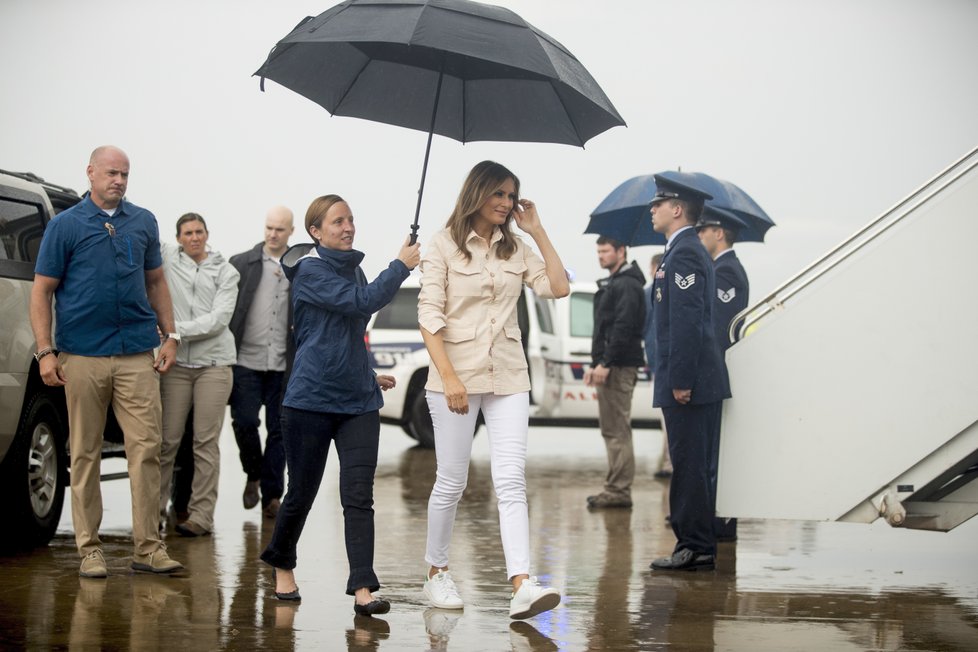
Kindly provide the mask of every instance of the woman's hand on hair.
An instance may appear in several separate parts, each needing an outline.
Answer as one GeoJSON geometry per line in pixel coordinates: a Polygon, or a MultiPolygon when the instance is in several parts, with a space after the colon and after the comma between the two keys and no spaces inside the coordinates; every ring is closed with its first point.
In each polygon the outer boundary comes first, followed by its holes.
{"type": "Polygon", "coordinates": [[[413,270],[420,262],[420,243],[410,244],[410,236],[408,236],[404,242],[397,257],[409,270],[413,270]]]}
{"type": "Polygon", "coordinates": [[[542,226],[539,216],[537,212],[535,202],[524,198],[520,200],[514,208],[514,217],[518,227],[523,231],[531,235],[542,226]]]}

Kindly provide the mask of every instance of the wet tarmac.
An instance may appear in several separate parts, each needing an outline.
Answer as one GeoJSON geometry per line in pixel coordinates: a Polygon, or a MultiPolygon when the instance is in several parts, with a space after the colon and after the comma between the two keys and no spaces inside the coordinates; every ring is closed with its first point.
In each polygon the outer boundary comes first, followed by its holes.
{"type": "MultiPolygon", "coordinates": [[[[183,577],[156,577],[130,573],[129,501],[126,481],[104,482],[105,512],[102,530],[110,575],[107,580],[80,579],[68,508],[52,545],[29,554],[0,557],[0,649],[275,650],[761,650],[978,650],[978,518],[947,534],[896,530],[884,525],[741,520],[738,542],[721,545],[717,571],[668,575],[647,570],[651,559],[670,553],[674,540],[665,520],[665,483],[651,479],[661,442],[660,431],[637,432],[638,479],[633,494],[635,509],[587,512],[584,498],[601,487],[606,464],[599,432],[593,429],[532,428],[528,472],[533,572],[565,595],[560,608],[517,624],[508,619],[508,594],[484,433],[477,437],[470,484],[459,512],[452,548],[452,570],[467,605],[461,613],[428,608],[421,594],[426,504],[434,473],[434,453],[416,448],[397,428],[385,425],[376,486],[377,542],[376,569],[394,609],[382,618],[353,617],[352,599],[344,594],[346,563],[335,459],[331,460],[323,486],[300,543],[297,579],[304,600],[297,607],[274,600],[269,568],[257,559],[271,533],[271,522],[240,504],[244,480],[230,428],[223,432],[221,493],[214,535],[197,539],[167,536],[171,555],[190,569],[183,577]]],[[[116,470],[119,460],[108,460],[105,469],[116,470]]]]}

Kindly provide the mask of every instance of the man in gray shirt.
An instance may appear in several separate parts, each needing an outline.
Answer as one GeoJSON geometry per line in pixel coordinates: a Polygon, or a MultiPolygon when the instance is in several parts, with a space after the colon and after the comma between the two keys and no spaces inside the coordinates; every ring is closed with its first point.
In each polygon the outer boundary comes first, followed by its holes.
{"type": "Polygon", "coordinates": [[[275,519],[284,490],[285,458],[279,421],[287,349],[289,284],[282,271],[279,260],[288,247],[288,241],[294,229],[292,212],[283,205],[269,209],[266,219],[264,241],[250,250],[231,257],[230,262],[240,273],[237,302],[229,326],[234,335],[237,348],[237,364],[233,367],[234,383],[230,400],[232,424],[247,480],[243,495],[244,508],[251,509],[261,500],[264,516],[275,519]],[[263,453],[258,429],[260,425],[259,412],[265,406],[266,443],[263,453]]]}

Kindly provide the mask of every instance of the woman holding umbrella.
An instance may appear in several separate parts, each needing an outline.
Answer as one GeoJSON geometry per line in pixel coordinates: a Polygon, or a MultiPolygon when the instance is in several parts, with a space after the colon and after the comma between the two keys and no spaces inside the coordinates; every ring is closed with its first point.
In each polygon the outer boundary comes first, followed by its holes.
{"type": "Polygon", "coordinates": [[[525,476],[530,384],[515,307],[524,283],[542,298],[566,297],[570,285],[561,261],[541,223],[533,202],[519,198],[519,179],[501,164],[485,160],[470,171],[445,228],[434,235],[422,262],[422,281],[418,308],[420,329],[432,362],[426,389],[434,430],[438,476],[429,499],[426,561],[430,566],[423,590],[434,607],[456,609],[464,607],[448,568],[448,552],[457,506],[466,484],[476,418],[481,409],[488,431],[494,488],[498,498],[502,544],[513,592],[509,617],[522,620],[553,608],[561,601],[557,590],[543,587],[529,573],[529,530],[525,476]],[[512,230],[513,222],[533,239],[543,258],[537,255],[512,230]]]}
{"type": "Polygon", "coordinates": [[[393,376],[374,376],[363,341],[368,318],[389,302],[420,259],[419,246],[404,243],[396,259],[369,285],[359,267],[364,255],[353,249],[355,226],[350,206],[336,194],[314,199],[305,216],[306,230],[318,245],[290,267],[283,264],[291,285],[296,355],[283,402],[282,425],[289,479],[288,490],[278,514],[272,539],[261,558],[275,568],[275,596],[281,600],[300,600],[294,574],[297,560],[296,549],[305,521],[320,486],[331,440],[335,445],[340,465],[340,499],[343,506],[346,547],[349,565],[346,593],[355,597],[355,613],[369,616],[389,612],[390,603],[371,594],[380,588],[373,566],[374,540],[373,482],[377,461],[380,426],[378,409],[382,405],[381,390],[395,386],[393,376]]]}

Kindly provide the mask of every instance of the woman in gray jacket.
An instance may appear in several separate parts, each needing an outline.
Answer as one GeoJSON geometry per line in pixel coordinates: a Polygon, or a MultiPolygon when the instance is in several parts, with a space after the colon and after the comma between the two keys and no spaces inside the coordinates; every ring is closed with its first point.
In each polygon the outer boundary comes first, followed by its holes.
{"type": "Polygon", "coordinates": [[[235,342],[228,326],[236,302],[239,273],[220,254],[207,249],[208,233],[204,219],[196,213],[187,213],[179,218],[176,225],[178,246],[161,243],[164,272],[172,299],[176,331],[179,338],[176,362],[168,374],[160,377],[163,412],[163,439],[161,451],[161,512],[165,513],[171,487],[174,463],[190,409],[194,409],[193,428],[194,476],[187,520],[176,523],[176,531],[183,536],[200,536],[211,532],[218,490],[220,455],[218,443],[232,382],[232,366],[236,360],[235,342]]]}

